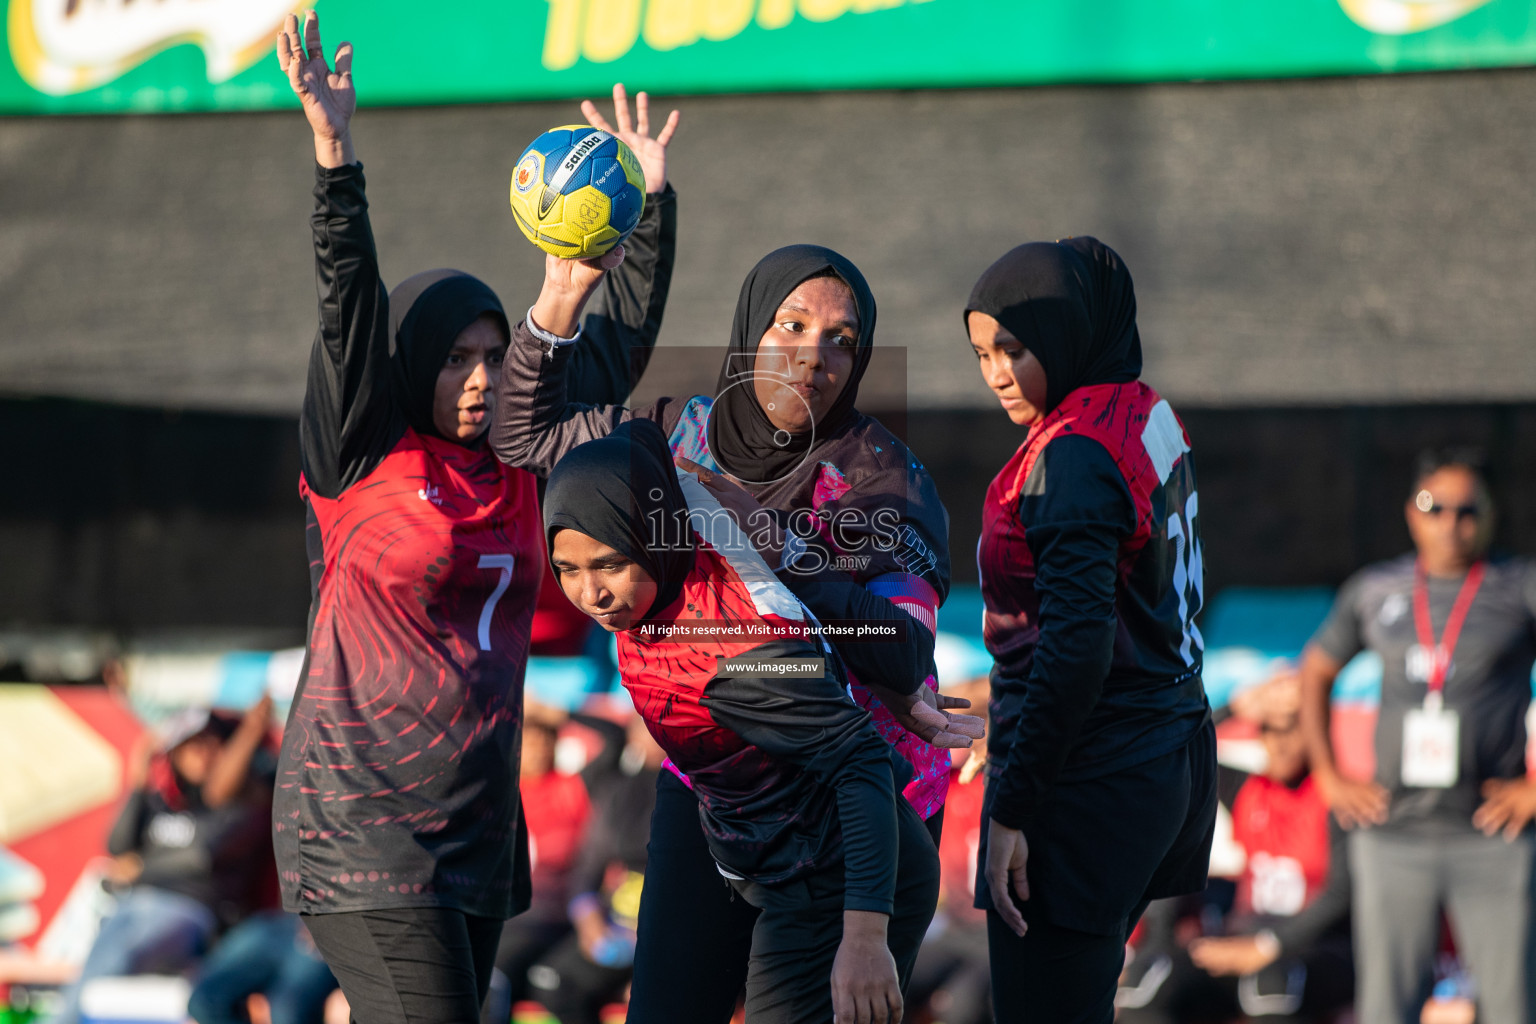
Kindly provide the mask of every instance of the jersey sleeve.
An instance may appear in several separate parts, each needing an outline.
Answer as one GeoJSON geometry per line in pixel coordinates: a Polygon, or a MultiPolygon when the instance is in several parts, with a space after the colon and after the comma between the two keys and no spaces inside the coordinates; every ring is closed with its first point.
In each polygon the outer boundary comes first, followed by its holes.
{"type": "Polygon", "coordinates": [[[1135,530],[1135,507],[1124,479],[1110,454],[1094,440],[1066,435],[1048,443],[1026,481],[1020,500],[1020,516],[1036,569],[1035,589],[1039,597],[1039,637],[1014,740],[1000,773],[991,817],[1006,827],[1020,829],[1037,813],[1101,692],[1110,667],[1116,628],[1115,603],[1119,544],[1135,530]]]}
{"type": "MultiPolygon", "coordinates": [[[[703,703],[715,722],[773,758],[800,767],[834,791],[844,854],[845,909],[891,914],[893,910],[898,839],[895,801],[897,789],[888,746],[879,736],[867,712],[855,705],[833,672],[817,678],[782,679],[768,674],[718,674],[705,689],[703,703]]],[[[800,641],[773,641],[740,656],[764,661],[817,656],[817,650],[800,641]]]]}
{"type": "Polygon", "coordinates": [[[311,352],[300,426],[302,468],[308,486],[323,497],[333,498],[373,470],[399,437],[404,424],[390,391],[388,295],[382,283],[369,218],[362,165],[355,164],[333,169],[317,167],[312,225],[320,322],[311,352]]]}
{"type": "Polygon", "coordinates": [[[1364,640],[1361,631],[1361,621],[1358,607],[1364,580],[1363,574],[1357,573],[1340,588],[1327,618],[1312,637],[1309,643],[1340,664],[1346,663],[1364,648],[1364,640]]]}
{"type": "Polygon", "coordinates": [[[886,575],[862,585],[849,575],[826,567],[816,572],[797,572],[792,566],[781,568],[777,575],[819,620],[853,622],[891,629],[890,640],[848,642],[838,646],[839,655],[861,682],[878,684],[906,696],[914,693],[934,672],[934,618],[939,598],[922,577],[886,575]]]}

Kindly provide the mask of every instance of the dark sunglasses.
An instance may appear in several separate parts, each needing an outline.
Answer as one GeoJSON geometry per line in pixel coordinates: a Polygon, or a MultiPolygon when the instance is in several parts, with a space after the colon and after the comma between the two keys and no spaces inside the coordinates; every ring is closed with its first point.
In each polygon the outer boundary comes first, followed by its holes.
{"type": "Polygon", "coordinates": [[[1428,514],[1437,518],[1446,513],[1452,513],[1458,521],[1465,518],[1474,520],[1480,518],[1482,511],[1478,505],[1472,504],[1455,506],[1432,504],[1424,511],[1428,514]]]}

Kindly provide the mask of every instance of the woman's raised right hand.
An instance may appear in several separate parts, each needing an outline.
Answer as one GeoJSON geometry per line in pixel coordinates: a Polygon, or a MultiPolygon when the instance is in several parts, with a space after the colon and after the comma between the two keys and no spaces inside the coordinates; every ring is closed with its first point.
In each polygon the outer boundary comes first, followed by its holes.
{"type": "Polygon", "coordinates": [[[297,17],[290,13],[277,37],[276,49],[279,62],[302,106],[314,134],[316,158],[323,167],[334,168],[355,162],[350,133],[350,121],[356,109],[356,97],[351,72],[353,50],[350,42],[344,42],[336,49],[334,73],[324,57],[317,14],[312,10],[305,13],[302,35],[297,17]]]}

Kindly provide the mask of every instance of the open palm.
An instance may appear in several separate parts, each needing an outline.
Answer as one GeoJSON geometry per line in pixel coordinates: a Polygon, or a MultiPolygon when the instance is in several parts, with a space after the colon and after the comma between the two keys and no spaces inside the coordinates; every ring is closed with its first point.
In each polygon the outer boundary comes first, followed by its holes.
{"type": "Polygon", "coordinates": [[[646,191],[651,194],[661,191],[667,181],[666,162],[666,151],[680,120],[680,113],[674,109],[654,138],[650,136],[649,95],[642,91],[636,95],[634,118],[631,119],[626,89],[621,83],[612,87],[616,126],[609,123],[591,101],[582,101],[581,110],[591,125],[616,136],[628,146],[637,158],[645,175],[646,191]]]}
{"type": "Polygon", "coordinates": [[[356,96],[351,74],[353,50],[350,43],[344,42],[336,49],[334,73],[327,62],[322,47],[316,12],[308,11],[305,18],[301,37],[298,19],[290,13],[277,37],[277,53],[280,64],[295,94],[299,96],[306,116],[317,138],[339,141],[348,135],[350,122],[356,108],[356,96]]]}

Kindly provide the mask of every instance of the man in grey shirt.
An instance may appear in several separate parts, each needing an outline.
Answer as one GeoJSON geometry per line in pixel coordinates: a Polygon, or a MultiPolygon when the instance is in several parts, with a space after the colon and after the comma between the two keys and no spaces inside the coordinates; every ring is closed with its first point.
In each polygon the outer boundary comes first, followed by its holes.
{"type": "Polygon", "coordinates": [[[1307,647],[1302,660],[1303,720],[1315,775],[1333,811],[1350,835],[1350,867],[1356,882],[1353,900],[1359,1024],[1415,1023],[1432,984],[1442,908],[1453,924],[1457,947],[1477,981],[1478,1020],[1512,1024],[1532,1023],[1532,834],[1527,827],[1536,813],[1536,785],[1526,779],[1526,714],[1531,702],[1531,670],[1536,657],[1536,566],[1528,560],[1486,556],[1494,514],[1485,483],[1469,456],[1424,457],[1405,513],[1416,552],[1362,569],[1345,583],[1328,618],[1307,647]],[[1335,678],[1347,660],[1366,649],[1382,659],[1382,689],[1374,742],[1375,772],[1371,782],[1340,775],[1329,731],[1329,703],[1335,678]]]}

